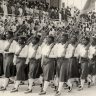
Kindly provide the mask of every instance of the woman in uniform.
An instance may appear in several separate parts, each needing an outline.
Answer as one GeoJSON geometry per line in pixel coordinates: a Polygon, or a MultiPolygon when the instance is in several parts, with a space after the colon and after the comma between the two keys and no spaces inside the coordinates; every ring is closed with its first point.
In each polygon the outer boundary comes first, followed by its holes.
{"type": "Polygon", "coordinates": [[[54,37],[52,36],[48,36],[47,39],[46,44],[43,46],[41,54],[42,54],[42,56],[41,65],[43,70],[44,84],[43,90],[39,93],[39,95],[43,95],[46,94],[46,93],[50,80],[53,80],[54,76],[54,72],[55,62],[54,63],[55,59],[54,61],[54,56],[51,55],[51,52],[54,45],[54,37]]]}
{"type": "Polygon", "coordinates": [[[25,69],[29,66],[26,65],[26,60],[28,53],[28,45],[25,44],[26,39],[25,38],[24,36],[20,36],[18,41],[18,45],[17,43],[16,48],[13,63],[14,61],[14,65],[16,65],[16,72],[17,70],[16,75],[16,79],[14,88],[10,91],[13,92],[17,92],[18,90],[18,88],[22,80],[23,81],[28,80],[28,73],[25,69]]]}
{"type": "Polygon", "coordinates": [[[13,39],[13,32],[9,31],[6,36],[6,39],[4,43],[4,55],[3,53],[4,58],[4,62],[3,66],[4,70],[4,75],[5,79],[4,77],[4,82],[0,90],[1,91],[6,90],[6,86],[7,87],[9,82],[9,78],[13,76],[14,69],[13,66],[14,66],[13,63],[14,51],[15,53],[14,49],[15,50],[16,41],[14,40],[13,39]]]}
{"type": "Polygon", "coordinates": [[[25,92],[25,93],[29,93],[32,92],[32,86],[36,78],[39,78],[40,74],[38,74],[40,70],[39,70],[41,65],[40,64],[39,59],[40,61],[41,56],[40,58],[37,57],[37,53],[39,46],[39,38],[35,36],[34,38],[33,36],[31,43],[29,44],[29,48],[28,52],[27,63],[26,61],[27,65],[29,62],[29,72],[28,76],[29,76],[28,82],[29,82],[28,88],[25,92]]]}

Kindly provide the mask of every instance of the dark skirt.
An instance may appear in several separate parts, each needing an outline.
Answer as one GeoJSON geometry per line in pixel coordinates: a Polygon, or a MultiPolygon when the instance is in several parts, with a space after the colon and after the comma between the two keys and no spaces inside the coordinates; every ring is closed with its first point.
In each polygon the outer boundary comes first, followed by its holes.
{"type": "Polygon", "coordinates": [[[68,68],[67,66],[68,70],[68,73],[67,71],[68,77],[68,79],[73,78],[79,78],[80,77],[79,68],[79,63],[77,58],[75,57],[73,57],[69,59],[68,64],[68,68]]]}
{"type": "Polygon", "coordinates": [[[3,66],[3,55],[4,54],[0,53],[0,75],[1,77],[4,73],[3,66]]]}
{"type": "Polygon", "coordinates": [[[86,79],[88,75],[88,62],[89,60],[85,58],[81,58],[81,77],[80,75],[81,79],[86,79]]]}
{"type": "Polygon", "coordinates": [[[39,78],[39,77],[42,73],[41,62],[40,61],[42,60],[31,59],[29,65],[29,79],[32,78],[34,79],[39,78]]]}
{"type": "Polygon", "coordinates": [[[3,68],[5,77],[8,78],[13,76],[13,72],[14,70],[13,65],[14,67],[13,63],[13,59],[14,55],[13,53],[6,53],[4,56],[4,63],[3,68]]]}
{"type": "Polygon", "coordinates": [[[28,80],[28,70],[26,70],[28,66],[28,65],[25,64],[26,60],[26,58],[19,58],[18,56],[16,63],[16,69],[17,73],[16,74],[16,80],[18,80],[23,81],[28,80]]]}
{"type": "Polygon", "coordinates": [[[88,69],[88,74],[92,75],[96,75],[96,59],[94,60],[89,60],[88,67],[89,71],[88,69]]]}
{"type": "Polygon", "coordinates": [[[54,72],[55,64],[55,60],[51,58],[44,58],[43,63],[43,67],[42,65],[44,79],[45,81],[49,81],[54,79],[54,72]]]}
{"type": "Polygon", "coordinates": [[[57,61],[56,73],[56,77],[58,77],[60,81],[61,82],[67,82],[68,76],[67,72],[68,68],[68,62],[69,60],[65,58],[61,57],[62,58],[58,58],[57,61]]]}

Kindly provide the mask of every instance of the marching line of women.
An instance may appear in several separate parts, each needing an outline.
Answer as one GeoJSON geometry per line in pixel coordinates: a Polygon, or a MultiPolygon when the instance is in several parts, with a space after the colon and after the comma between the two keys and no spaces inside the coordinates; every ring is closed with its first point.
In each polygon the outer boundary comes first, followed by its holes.
{"type": "Polygon", "coordinates": [[[26,91],[23,93],[31,93],[33,88],[33,85],[35,81],[35,79],[39,78],[41,87],[41,89],[39,93],[39,95],[45,95],[46,93],[50,82],[53,81],[55,90],[55,96],[60,96],[64,84],[65,82],[68,89],[68,92],[71,92],[73,87],[73,82],[76,81],[77,81],[78,85],[78,91],[83,90],[85,82],[89,83],[88,84],[88,87],[95,85],[96,79],[96,37],[92,37],[92,39],[90,43],[90,38],[86,37],[81,38],[82,42],[80,42],[79,44],[78,39],[75,35],[70,38],[69,39],[68,34],[62,34],[59,41],[55,42],[55,38],[54,37],[50,35],[46,37],[42,43],[41,45],[40,42],[40,37],[36,36],[34,36],[29,44],[26,43],[26,37],[22,36],[16,37],[18,38],[13,39],[14,35],[13,33],[9,31],[7,35],[6,33],[6,41],[5,39],[1,34],[0,39],[0,76],[4,76],[4,80],[1,86],[0,91],[6,91],[11,77],[15,77],[15,81],[12,90],[10,90],[11,93],[16,92],[17,92],[21,82],[24,81],[28,80],[28,87],[26,91]]]}

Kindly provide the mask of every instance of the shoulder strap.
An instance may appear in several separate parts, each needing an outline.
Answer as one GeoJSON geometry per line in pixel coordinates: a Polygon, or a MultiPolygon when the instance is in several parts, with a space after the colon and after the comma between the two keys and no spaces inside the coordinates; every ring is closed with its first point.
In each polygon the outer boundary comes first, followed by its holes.
{"type": "Polygon", "coordinates": [[[24,44],[19,51],[18,52],[18,53],[14,54],[18,56],[22,50],[25,46],[24,44]]]}
{"type": "Polygon", "coordinates": [[[73,54],[72,52],[72,57],[74,57],[74,55],[76,48],[78,44],[75,44],[74,47],[73,54]]]}
{"type": "MultiPolygon", "coordinates": [[[[69,43],[68,45],[68,41],[65,45],[65,50],[64,54],[66,55],[67,50],[69,43]]],[[[64,57],[65,57],[65,56],[64,55],[64,57]]]]}
{"type": "Polygon", "coordinates": [[[55,44],[52,44],[51,47],[50,51],[48,55],[48,58],[50,54],[55,44]]]}

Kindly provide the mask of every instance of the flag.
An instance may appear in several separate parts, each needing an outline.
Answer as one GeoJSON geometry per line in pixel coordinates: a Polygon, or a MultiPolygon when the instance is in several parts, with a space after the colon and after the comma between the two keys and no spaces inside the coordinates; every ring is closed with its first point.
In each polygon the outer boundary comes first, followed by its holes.
{"type": "Polygon", "coordinates": [[[95,10],[95,4],[96,0],[87,0],[85,5],[82,11],[84,12],[82,13],[87,12],[88,12],[92,10],[95,10]]]}

